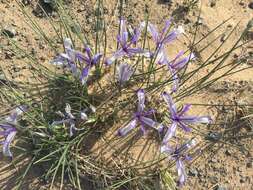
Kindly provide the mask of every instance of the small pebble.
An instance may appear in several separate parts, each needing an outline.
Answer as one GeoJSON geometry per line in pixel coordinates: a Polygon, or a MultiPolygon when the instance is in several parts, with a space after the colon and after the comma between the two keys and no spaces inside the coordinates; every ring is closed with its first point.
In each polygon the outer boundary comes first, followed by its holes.
{"type": "Polygon", "coordinates": [[[13,27],[9,26],[7,26],[3,28],[2,33],[7,36],[11,38],[15,37],[16,33],[16,31],[13,27]]]}

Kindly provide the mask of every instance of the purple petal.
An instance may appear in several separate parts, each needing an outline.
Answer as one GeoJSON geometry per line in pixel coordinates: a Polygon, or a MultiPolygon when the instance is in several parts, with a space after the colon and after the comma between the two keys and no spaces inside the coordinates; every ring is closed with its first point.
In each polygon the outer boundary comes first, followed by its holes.
{"type": "Polygon", "coordinates": [[[168,68],[171,73],[173,82],[172,88],[171,92],[172,90],[172,93],[176,92],[179,86],[179,78],[175,70],[173,68],[172,69],[170,65],[168,65],[168,68]]]}
{"type": "Polygon", "coordinates": [[[162,49],[161,47],[157,55],[157,56],[156,60],[157,58],[157,63],[161,65],[165,65],[169,63],[168,57],[167,56],[165,52],[165,50],[162,46],[162,49]]]}
{"type": "Polygon", "coordinates": [[[137,42],[140,37],[142,28],[141,25],[139,28],[135,28],[134,30],[134,34],[131,39],[131,43],[135,45],[136,45],[137,42]]]}
{"type": "Polygon", "coordinates": [[[201,117],[193,116],[182,116],[184,117],[180,117],[180,119],[182,122],[193,123],[211,123],[212,119],[208,116],[199,116],[201,117]]]}
{"type": "Polygon", "coordinates": [[[105,63],[107,66],[112,64],[115,60],[120,58],[124,56],[125,55],[127,54],[121,49],[119,49],[119,50],[115,52],[112,56],[112,57],[106,59],[105,62],[105,63]]]}
{"type": "Polygon", "coordinates": [[[75,50],[66,48],[66,54],[63,53],[59,55],[64,56],[65,56],[66,59],[71,62],[75,62],[76,56],[76,51],[75,50]]]}
{"type": "Polygon", "coordinates": [[[66,59],[65,58],[61,56],[57,56],[57,57],[50,61],[50,65],[51,64],[58,66],[62,66],[66,65],[66,59]]]}
{"type": "Polygon", "coordinates": [[[176,106],[171,97],[168,93],[164,92],[162,95],[165,101],[168,105],[172,116],[173,117],[177,115],[177,111],[176,106]]]}
{"type": "Polygon", "coordinates": [[[195,57],[193,53],[188,56],[179,61],[174,63],[172,66],[174,69],[180,69],[184,67],[189,61],[194,59],[194,57],[195,57]]]}
{"type": "Polygon", "coordinates": [[[142,48],[128,48],[127,51],[128,56],[131,57],[137,54],[141,54],[145,52],[144,51],[142,48]]]}
{"type": "Polygon", "coordinates": [[[12,129],[13,127],[13,125],[9,124],[0,124],[0,128],[2,128],[4,130],[12,129]]]}
{"type": "Polygon", "coordinates": [[[138,112],[143,112],[145,107],[144,102],[145,104],[145,93],[143,89],[139,89],[137,92],[138,100],[138,112]]]}
{"type": "Polygon", "coordinates": [[[6,138],[3,144],[3,155],[5,156],[12,157],[12,154],[10,150],[10,144],[14,138],[17,132],[16,130],[9,133],[9,134],[6,138]]]}
{"type": "Polygon", "coordinates": [[[75,64],[73,63],[69,63],[69,67],[74,77],[75,75],[75,77],[78,76],[78,70],[75,64]]]}
{"type": "Polygon", "coordinates": [[[165,44],[169,43],[173,41],[177,38],[178,34],[174,31],[173,31],[169,33],[168,33],[166,37],[163,39],[162,43],[165,44]]]}
{"type": "Polygon", "coordinates": [[[185,169],[183,163],[179,158],[176,162],[176,166],[179,178],[179,186],[181,186],[185,183],[187,175],[186,177],[186,174],[185,169]]]}
{"type": "Polygon", "coordinates": [[[170,128],[169,127],[163,139],[163,144],[169,143],[168,142],[173,136],[175,136],[177,125],[177,123],[175,122],[173,122],[170,128]]]}
{"type": "Polygon", "coordinates": [[[103,55],[99,53],[95,55],[92,60],[92,66],[98,63],[102,56],[103,55]]]}
{"type": "Polygon", "coordinates": [[[134,120],[130,121],[130,123],[125,126],[125,127],[118,130],[118,135],[120,136],[124,136],[128,134],[131,130],[135,128],[137,124],[137,120],[136,119],[132,119],[134,120]]]}
{"type": "Polygon", "coordinates": [[[156,43],[159,43],[159,34],[157,29],[153,24],[149,23],[148,24],[147,29],[148,31],[151,35],[153,39],[156,43]]]}
{"type": "Polygon", "coordinates": [[[89,59],[91,60],[92,59],[92,55],[90,47],[86,46],[85,49],[86,54],[87,53],[89,59]]]}
{"type": "Polygon", "coordinates": [[[166,20],[164,28],[162,30],[161,36],[166,35],[167,32],[171,24],[171,20],[169,19],[170,20],[166,20]]]}
{"type": "Polygon", "coordinates": [[[186,106],[185,104],[179,114],[179,116],[183,116],[188,110],[189,112],[190,107],[191,109],[191,104],[186,104],[186,106]]]}
{"type": "Polygon", "coordinates": [[[127,81],[129,80],[132,75],[134,71],[132,67],[129,64],[125,63],[121,63],[117,68],[117,77],[120,84],[122,84],[127,81]]]}
{"type": "Polygon", "coordinates": [[[184,160],[188,161],[192,161],[193,159],[191,156],[187,155],[185,155],[184,158],[184,160]]]}
{"type": "Polygon", "coordinates": [[[88,64],[82,71],[80,78],[82,85],[86,84],[87,81],[90,68],[90,67],[88,64]]]}
{"type": "Polygon", "coordinates": [[[159,131],[157,132],[161,132],[163,130],[164,126],[161,124],[149,118],[145,117],[143,117],[143,116],[139,118],[142,124],[143,122],[144,124],[157,130],[159,131]]]}
{"type": "Polygon", "coordinates": [[[123,47],[127,42],[128,38],[128,34],[126,26],[126,20],[124,19],[120,19],[120,39],[119,39],[121,44],[122,44],[123,47]]]}
{"type": "Polygon", "coordinates": [[[75,58],[81,62],[83,62],[83,61],[89,64],[90,60],[90,59],[86,57],[83,53],[76,51],[75,57],[77,57],[75,58]]]}

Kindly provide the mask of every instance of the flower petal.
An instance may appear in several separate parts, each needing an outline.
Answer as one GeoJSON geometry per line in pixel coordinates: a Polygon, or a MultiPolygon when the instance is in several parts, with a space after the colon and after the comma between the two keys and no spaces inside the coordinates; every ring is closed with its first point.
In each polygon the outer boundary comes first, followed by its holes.
{"type": "Polygon", "coordinates": [[[68,117],[72,119],[76,119],[75,118],[72,114],[71,112],[71,108],[70,104],[66,103],[65,111],[68,117]]]}
{"type": "Polygon", "coordinates": [[[145,93],[143,89],[139,89],[137,92],[138,100],[138,112],[140,112],[144,111],[145,106],[144,102],[145,104],[145,93]]]}
{"type": "Polygon", "coordinates": [[[92,60],[92,66],[97,64],[101,58],[103,56],[101,55],[103,54],[99,53],[95,55],[92,60]]]}
{"type": "Polygon", "coordinates": [[[139,28],[135,28],[134,30],[134,34],[131,39],[131,43],[135,45],[136,45],[137,42],[140,37],[142,29],[141,25],[139,28]]]}
{"type": "Polygon", "coordinates": [[[171,91],[172,91],[172,93],[176,92],[179,86],[179,78],[175,70],[176,69],[173,69],[168,63],[168,68],[172,76],[173,83],[171,91]]]}
{"type": "Polygon", "coordinates": [[[128,134],[131,130],[135,128],[137,124],[137,120],[136,119],[132,119],[134,120],[130,121],[130,123],[129,123],[123,128],[119,129],[117,133],[118,133],[119,136],[124,136],[128,134]]]}
{"type": "Polygon", "coordinates": [[[126,53],[121,49],[119,49],[119,50],[115,52],[112,56],[112,57],[106,59],[105,62],[105,63],[107,66],[112,64],[115,60],[120,58],[126,55],[126,53]]]}
{"type": "Polygon", "coordinates": [[[120,37],[119,39],[122,46],[124,46],[127,42],[128,38],[128,34],[126,24],[126,20],[124,19],[120,19],[120,37]]]}
{"type": "Polygon", "coordinates": [[[172,99],[172,98],[168,93],[164,92],[163,93],[162,95],[166,103],[168,104],[170,112],[171,112],[172,117],[176,115],[177,115],[177,111],[176,106],[172,99]]]}
{"type": "Polygon", "coordinates": [[[189,112],[190,107],[191,109],[191,104],[185,104],[179,114],[179,116],[183,116],[188,110],[189,112]]]}
{"type": "Polygon", "coordinates": [[[169,19],[165,21],[165,25],[163,29],[162,30],[161,36],[166,35],[167,32],[171,24],[171,20],[169,19]]]}
{"type": "Polygon", "coordinates": [[[148,24],[147,29],[148,31],[151,35],[153,39],[156,43],[159,43],[159,34],[157,29],[153,24],[149,23],[148,24]]]}
{"type": "Polygon", "coordinates": [[[149,118],[145,117],[141,116],[143,117],[140,117],[140,119],[141,123],[145,123],[144,124],[155,129],[159,132],[161,132],[163,130],[164,126],[161,124],[149,118]]]}
{"type": "Polygon", "coordinates": [[[158,52],[157,56],[156,60],[157,58],[157,63],[161,65],[165,65],[169,63],[169,61],[167,55],[166,56],[165,49],[164,48],[160,48],[159,52],[158,52]]]}
{"type": "Polygon", "coordinates": [[[177,38],[178,34],[174,31],[173,31],[169,33],[168,33],[166,37],[163,39],[162,43],[165,44],[169,43],[173,41],[177,38]]]}
{"type": "Polygon", "coordinates": [[[177,62],[176,62],[173,64],[172,65],[173,68],[176,69],[180,69],[184,67],[187,63],[195,58],[194,54],[192,52],[190,55],[177,62]]]}
{"type": "Polygon", "coordinates": [[[176,162],[176,166],[179,178],[179,186],[181,186],[185,183],[187,175],[186,177],[186,174],[185,169],[183,163],[181,159],[178,159],[176,162]]]}
{"type": "Polygon", "coordinates": [[[80,78],[82,85],[86,84],[87,81],[90,68],[90,67],[88,64],[82,71],[80,78]]]}
{"type": "Polygon", "coordinates": [[[130,58],[131,57],[137,54],[143,54],[144,52],[145,51],[141,48],[128,48],[127,50],[127,54],[130,58]]]}
{"type": "Polygon", "coordinates": [[[184,117],[180,117],[180,119],[182,122],[191,123],[207,123],[205,124],[211,123],[212,119],[208,116],[199,116],[201,117],[195,116],[182,116],[184,117]]]}
{"type": "Polygon", "coordinates": [[[86,54],[87,52],[88,58],[90,61],[92,59],[92,55],[91,50],[89,46],[86,46],[85,49],[86,54]]]}
{"type": "Polygon", "coordinates": [[[86,113],[82,111],[81,110],[80,117],[81,119],[85,121],[88,120],[88,117],[86,113]]]}
{"type": "Polygon", "coordinates": [[[14,130],[13,131],[9,133],[5,140],[3,144],[3,155],[5,156],[12,157],[12,154],[10,150],[10,144],[14,138],[17,132],[18,131],[14,130]]]}
{"type": "Polygon", "coordinates": [[[120,84],[122,84],[127,81],[129,80],[132,75],[134,71],[132,67],[129,64],[125,63],[121,63],[117,68],[117,79],[120,84]]]}
{"type": "Polygon", "coordinates": [[[175,136],[177,125],[177,123],[175,122],[173,122],[170,128],[169,127],[163,139],[163,143],[162,141],[163,144],[169,143],[168,142],[173,136],[175,136]]]}

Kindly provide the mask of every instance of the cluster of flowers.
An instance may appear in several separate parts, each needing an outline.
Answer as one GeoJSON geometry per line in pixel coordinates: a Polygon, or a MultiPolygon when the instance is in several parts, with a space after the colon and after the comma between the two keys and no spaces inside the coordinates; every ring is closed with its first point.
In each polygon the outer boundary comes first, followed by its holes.
{"type": "MultiPolygon", "coordinates": [[[[166,21],[165,25],[160,34],[154,24],[142,22],[132,33],[130,38],[127,29],[126,21],[123,19],[120,20],[120,33],[117,37],[117,41],[120,47],[117,51],[113,53],[111,57],[105,59],[105,65],[107,66],[111,65],[114,61],[124,57],[131,57],[137,55],[143,56],[157,60],[157,64],[166,65],[168,70],[172,74],[173,82],[171,93],[175,93],[179,86],[179,79],[177,72],[182,68],[190,61],[194,59],[194,53],[182,58],[181,57],[185,54],[181,50],[171,62],[169,60],[165,50],[165,45],[176,39],[183,31],[182,26],[170,31],[171,21],[166,21]],[[137,43],[142,31],[147,26],[147,31],[151,34],[156,46],[154,53],[140,48],[136,48],[137,43]]],[[[125,126],[118,130],[118,136],[125,136],[131,131],[139,125],[144,135],[146,132],[146,127],[150,127],[154,129],[163,136],[161,147],[161,153],[167,154],[169,159],[172,159],[176,161],[176,166],[179,177],[179,185],[185,184],[186,174],[184,167],[183,161],[190,160],[190,157],[184,153],[195,143],[191,141],[180,146],[173,147],[170,143],[171,138],[176,137],[176,130],[178,127],[187,132],[192,131],[187,124],[204,123],[210,123],[211,121],[210,117],[204,116],[199,117],[195,116],[189,116],[186,114],[192,105],[186,104],[179,112],[170,94],[166,92],[162,92],[162,97],[167,104],[170,115],[171,126],[167,126],[152,119],[152,115],[154,115],[155,111],[154,109],[145,110],[145,93],[143,89],[137,90],[138,106],[137,110],[133,115],[132,120],[125,126]]],[[[87,81],[91,68],[95,65],[99,63],[103,55],[100,52],[94,55],[90,47],[85,44],[84,53],[83,53],[74,49],[72,42],[68,37],[64,41],[65,53],[62,53],[51,62],[56,65],[60,65],[70,69],[74,77],[79,78],[82,84],[85,85],[87,81]],[[77,62],[81,64],[81,69],[77,66],[77,62]]],[[[3,142],[3,153],[7,156],[12,156],[9,146],[17,131],[15,127],[17,123],[17,119],[26,109],[19,107],[11,113],[11,114],[6,120],[6,124],[0,124],[0,128],[4,130],[0,132],[0,134],[6,138],[3,142]]],[[[83,130],[75,127],[75,124],[77,119],[71,112],[71,108],[69,104],[66,104],[65,113],[59,112],[58,113],[63,119],[59,121],[54,121],[51,125],[68,125],[70,130],[69,135],[73,136],[73,130],[83,130]]],[[[129,80],[134,72],[132,66],[126,63],[119,63],[117,70],[117,78],[120,85],[129,80]]],[[[86,110],[80,112],[80,119],[87,122],[88,118],[86,110]]],[[[95,109],[92,106],[91,110],[95,113],[95,109]]]]}
{"type": "Polygon", "coordinates": [[[161,123],[156,122],[152,118],[148,117],[154,114],[156,110],[152,109],[145,111],[145,97],[144,90],[140,89],[137,93],[138,101],[137,112],[135,112],[132,120],[124,127],[118,130],[118,136],[125,136],[139,124],[144,135],[146,132],[146,126],[150,127],[154,129],[163,136],[161,147],[161,153],[167,154],[169,159],[172,159],[176,161],[176,165],[179,177],[178,184],[180,186],[184,184],[186,180],[186,173],[184,167],[183,160],[191,160],[190,156],[184,154],[186,151],[195,144],[193,139],[184,145],[180,146],[176,146],[174,149],[170,144],[171,138],[176,137],[176,131],[177,127],[181,128],[184,132],[191,132],[191,128],[188,125],[190,124],[203,123],[207,124],[211,122],[211,118],[207,116],[190,116],[186,114],[192,105],[188,104],[184,105],[182,109],[179,112],[171,96],[167,92],[163,92],[162,96],[168,107],[168,110],[170,114],[169,118],[171,122],[171,126],[168,127],[161,123]]]}
{"type": "MultiPolygon", "coordinates": [[[[171,42],[184,32],[181,26],[171,31],[170,32],[171,20],[167,20],[160,34],[154,24],[142,22],[139,27],[135,28],[130,38],[125,19],[120,19],[120,32],[117,36],[117,41],[119,45],[119,49],[113,53],[111,57],[105,59],[105,65],[108,66],[117,60],[123,57],[132,57],[136,55],[140,55],[149,58],[155,58],[158,65],[166,65],[168,70],[172,74],[173,83],[171,93],[175,93],[179,86],[179,78],[177,74],[178,70],[182,69],[187,63],[195,58],[193,52],[186,57],[180,58],[184,55],[184,51],[180,51],[172,61],[169,60],[165,50],[165,45],[171,42]],[[147,26],[147,30],[151,35],[155,43],[155,51],[151,52],[142,48],[137,48],[136,46],[142,31],[147,26]]],[[[170,159],[174,159],[176,161],[176,165],[179,177],[179,185],[185,184],[186,176],[183,161],[186,160],[190,160],[189,156],[182,154],[193,145],[192,141],[181,146],[177,146],[173,149],[169,142],[171,138],[175,137],[177,127],[179,127],[186,132],[190,132],[192,130],[186,124],[203,123],[210,123],[211,119],[205,116],[199,117],[186,115],[187,111],[189,110],[191,105],[188,104],[184,106],[181,111],[178,111],[169,93],[165,92],[161,95],[169,107],[171,126],[167,127],[163,124],[155,121],[151,118],[155,111],[156,110],[152,109],[145,111],[145,97],[144,90],[140,89],[137,93],[138,101],[138,106],[137,110],[134,114],[132,120],[124,127],[118,130],[118,136],[125,136],[139,124],[144,135],[146,132],[146,125],[156,130],[162,134],[166,131],[162,141],[161,152],[167,154],[170,159]]],[[[70,39],[65,39],[64,48],[65,46],[65,53],[60,54],[53,62],[54,64],[63,65],[70,69],[74,76],[80,77],[81,83],[85,85],[91,66],[97,65],[103,55],[99,53],[93,56],[89,47],[85,45],[84,54],[73,49],[73,45],[70,39]],[[85,64],[80,72],[78,70],[75,63],[77,61],[85,64]]],[[[117,70],[117,77],[119,84],[122,84],[130,79],[134,72],[132,66],[126,63],[119,63],[117,70]]]]}
{"type": "MultiPolygon", "coordinates": [[[[175,92],[178,87],[179,79],[177,75],[177,71],[185,66],[189,61],[194,59],[194,54],[191,54],[181,59],[180,58],[184,55],[184,51],[180,51],[172,61],[169,61],[165,51],[165,45],[171,42],[176,39],[178,35],[182,34],[184,32],[182,27],[180,26],[172,31],[169,31],[171,23],[171,20],[166,21],[165,26],[160,34],[154,25],[150,23],[147,24],[147,29],[151,35],[156,45],[155,51],[151,52],[142,48],[137,48],[136,46],[139,39],[141,35],[142,31],[146,26],[146,22],[142,22],[139,27],[135,28],[130,38],[127,28],[126,21],[122,18],[119,23],[120,23],[120,32],[117,36],[117,41],[119,45],[119,49],[113,53],[111,57],[105,59],[105,65],[108,66],[115,62],[117,60],[123,57],[132,57],[136,55],[140,55],[149,58],[156,58],[158,64],[162,65],[166,65],[169,71],[171,72],[173,80],[173,86],[172,91],[175,92]]],[[[91,48],[87,45],[84,45],[84,53],[81,52],[74,49],[71,39],[67,38],[64,41],[65,52],[58,55],[51,63],[55,65],[59,65],[67,68],[72,71],[73,76],[79,78],[82,84],[85,85],[89,74],[92,67],[99,63],[103,55],[100,53],[93,55],[91,48]],[[77,62],[81,63],[81,70],[77,66],[77,62]]],[[[117,70],[117,78],[119,83],[122,84],[130,79],[133,73],[133,69],[132,66],[126,63],[119,63],[117,70]]]]}

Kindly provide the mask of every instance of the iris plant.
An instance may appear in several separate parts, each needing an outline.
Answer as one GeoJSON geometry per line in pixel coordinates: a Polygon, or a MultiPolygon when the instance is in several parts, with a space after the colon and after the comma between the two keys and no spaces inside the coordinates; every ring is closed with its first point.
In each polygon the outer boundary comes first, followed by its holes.
{"type": "Polygon", "coordinates": [[[167,143],[171,137],[175,136],[177,126],[178,126],[187,132],[190,132],[191,130],[192,129],[187,126],[188,124],[203,123],[209,123],[211,122],[211,118],[207,116],[189,116],[185,114],[189,111],[189,110],[191,106],[190,104],[187,104],[183,106],[182,110],[178,111],[176,105],[173,101],[171,96],[167,93],[165,91],[162,95],[164,99],[168,106],[168,109],[170,113],[170,118],[172,122],[172,124],[170,128],[169,127],[163,139],[163,143],[167,143]]]}
{"type": "MultiPolygon", "coordinates": [[[[170,32],[171,20],[167,20],[165,23],[165,25],[161,32],[162,33],[159,33],[157,28],[152,23],[148,23],[147,28],[148,31],[151,35],[156,44],[156,48],[158,51],[163,49],[166,44],[171,42],[176,39],[178,35],[184,32],[184,31],[182,27],[183,26],[179,26],[179,27],[175,29],[170,32]]],[[[144,21],[141,25],[142,25],[143,28],[145,25],[144,21]]]]}
{"type": "Polygon", "coordinates": [[[13,156],[10,150],[10,145],[14,138],[17,132],[17,130],[15,126],[17,125],[18,120],[23,113],[27,110],[27,107],[25,106],[19,106],[11,112],[9,116],[5,118],[5,122],[0,124],[0,136],[1,136],[5,139],[1,141],[0,142],[3,146],[3,154],[4,156],[13,157],[13,156]]]}
{"type": "Polygon", "coordinates": [[[141,54],[148,57],[150,56],[149,53],[141,48],[135,48],[131,47],[134,45],[135,46],[141,34],[141,27],[135,29],[134,32],[133,36],[131,38],[129,42],[129,37],[126,24],[126,20],[122,19],[120,19],[120,34],[118,34],[117,38],[117,42],[118,42],[120,47],[117,51],[113,53],[112,57],[106,59],[105,63],[106,65],[110,65],[117,59],[121,58],[125,56],[127,57],[131,57],[138,54],[141,54]]]}
{"type": "Polygon", "coordinates": [[[57,58],[53,60],[53,64],[66,66],[66,67],[71,69],[73,75],[77,77],[79,74],[76,64],[76,61],[78,61],[83,64],[83,67],[80,76],[80,80],[83,85],[86,83],[89,72],[92,66],[96,65],[100,60],[102,56],[102,54],[101,53],[95,54],[93,57],[90,47],[86,46],[85,49],[85,51],[86,55],[74,49],[73,48],[73,44],[71,40],[72,39],[66,38],[64,41],[64,43],[65,53],[61,53],[57,58]]]}
{"type": "MultiPolygon", "coordinates": [[[[76,117],[72,114],[71,110],[71,106],[68,104],[66,104],[65,110],[65,114],[60,111],[56,112],[64,119],[58,121],[54,121],[51,125],[53,126],[63,124],[65,127],[65,125],[69,125],[70,126],[69,130],[69,134],[71,138],[72,137],[74,133],[73,134],[74,130],[78,131],[76,130],[82,130],[84,129],[80,129],[75,127],[76,123],[76,117]]],[[[86,110],[80,112],[80,119],[85,121],[88,120],[88,117],[86,113],[85,114],[86,110]]]]}
{"type": "Polygon", "coordinates": [[[166,54],[164,49],[162,49],[159,54],[159,61],[158,63],[162,65],[166,65],[172,76],[173,81],[172,92],[176,92],[178,88],[179,80],[179,78],[177,74],[179,70],[183,68],[189,61],[194,60],[195,57],[193,53],[192,53],[185,57],[181,59],[179,58],[183,56],[184,52],[185,51],[180,51],[172,61],[169,61],[169,60],[166,54]]]}
{"type": "Polygon", "coordinates": [[[84,85],[86,83],[89,72],[91,67],[97,64],[100,60],[102,56],[102,54],[100,53],[98,53],[93,56],[92,53],[91,49],[87,46],[85,49],[85,54],[86,52],[87,56],[85,56],[81,54],[79,54],[77,55],[78,59],[83,60],[86,65],[82,70],[80,78],[82,84],[84,85]]]}
{"type": "Polygon", "coordinates": [[[144,135],[146,133],[146,129],[145,126],[148,126],[155,129],[159,132],[161,132],[162,131],[164,126],[161,124],[146,116],[148,116],[153,115],[155,111],[153,109],[147,110],[149,111],[144,111],[145,105],[145,94],[143,89],[139,89],[137,93],[138,99],[138,106],[137,111],[134,115],[133,119],[124,127],[118,130],[118,135],[121,136],[125,136],[139,124],[141,125],[141,129],[144,135]]]}

